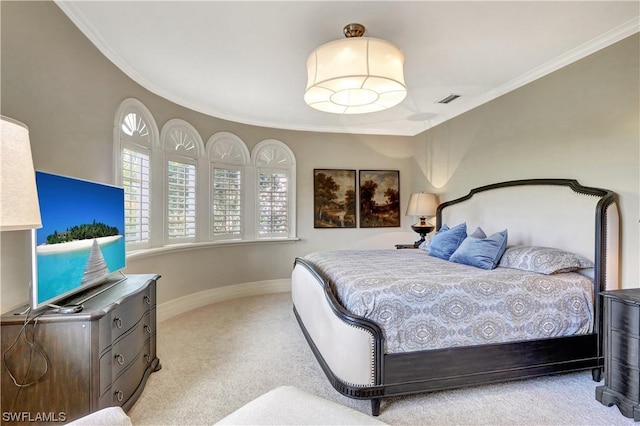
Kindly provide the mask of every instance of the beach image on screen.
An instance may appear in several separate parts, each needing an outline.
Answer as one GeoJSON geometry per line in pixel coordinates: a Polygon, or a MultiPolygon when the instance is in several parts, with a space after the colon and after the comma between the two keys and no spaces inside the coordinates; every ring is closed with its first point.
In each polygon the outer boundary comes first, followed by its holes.
{"type": "Polygon", "coordinates": [[[36,171],[36,180],[41,213],[42,227],[36,231],[35,242],[37,303],[41,304],[78,291],[102,281],[112,273],[125,267],[124,210],[124,194],[122,188],[36,171]]]}

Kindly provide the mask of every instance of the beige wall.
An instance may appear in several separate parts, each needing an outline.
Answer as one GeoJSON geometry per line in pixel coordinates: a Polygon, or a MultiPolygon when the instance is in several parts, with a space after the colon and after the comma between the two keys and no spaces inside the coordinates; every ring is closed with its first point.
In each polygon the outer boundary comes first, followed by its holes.
{"type": "MultiPolygon", "coordinates": [[[[214,132],[230,131],[244,140],[250,150],[263,139],[279,139],[291,148],[297,159],[297,228],[300,241],[293,243],[265,243],[218,247],[167,253],[128,261],[126,273],[154,272],[163,275],[158,292],[159,303],[196,292],[233,284],[290,277],[294,257],[316,250],[353,247],[393,248],[393,244],[412,242],[417,236],[407,227],[412,218],[402,217],[403,228],[332,230],[313,229],[313,168],[387,169],[400,170],[401,202],[405,207],[413,181],[412,138],[326,134],[288,131],[250,126],[217,119],[183,108],[153,94],[136,84],[107,60],[81,33],[52,2],[1,2],[2,59],[1,66],[1,113],[29,125],[35,167],[40,170],[107,183],[113,183],[113,122],[117,107],[125,98],[136,97],[149,108],[159,127],[172,118],[180,118],[192,123],[205,142],[214,132]]],[[[26,232],[2,233],[0,266],[1,308],[3,312],[28,300],[29,266],[29,238],[26,232]]]]}
{"type": "MultiPolygon", "coordinates": [[[[623,232],[623,287],[638,287],[638,196],[640,156],[638,146],[638,36],[634,37],[413,138],[325,134],[261,128],[220,120],[182,108],[155,95],[136,84],[103,57],[52,2],[1,2],[1,113],[28,124],[36,169],[107,183],[113,182],[113,120],[116,109],[124,98],[135,97],[148,107],[160,127],[171,118],[181,118],[193,124],[205,141],[218,131],[229,131],[241,137],[250,149],[262,139],[280,139],[292,149],[297,158],[297,225],[300,242],[217,247],[169,253],[129,261],[126,273],[153,272],[163,275],[159,289],[159,303],[192,293],[232,284],[289,277],[293,258],[320,249],[360,247],[367,248],[393,247],[393,243],[414,241],[415,235],[407,228],[414,218],[403,217],[403,228],[376,229],[314,230],[312,218],[312,172],[313,168],[399,169],[403,209],[412,191],[436,188],[445,200],[466,193],[470,188],[487,183],[529,177],[572,177],[584,184],[612,189],[620,194],[623,232]]],[[[29,233],[11,232],[0,235],[0,298],[2,312],[27,301],[29,274],[29,233]]]]}
{"type": "Polygon", "coordinates": [[[427,182],[437,188],[445,200],[466,194],[470,188],[501,181],[531,178],[572,178],[584,185],[609,189],[618,193],[621,212],[621,286],[627,288],[640,287],[639,258],[640,119],[640,71],[639,66],[640,36],[636,34],[614,45],[467,113],[423,133],[415,139],[416,185],[423,185],[427,182]]]}

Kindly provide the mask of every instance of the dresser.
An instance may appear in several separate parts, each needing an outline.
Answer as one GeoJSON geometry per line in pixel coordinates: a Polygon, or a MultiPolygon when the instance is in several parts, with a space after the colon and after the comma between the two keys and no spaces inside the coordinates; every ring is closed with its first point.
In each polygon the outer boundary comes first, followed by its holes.
{"type": "MultiPolygon", "coordinates": [[[[103,408],[119,405],[127,411],[140,396],[150,374],[161,368],[156,352],[156,286],[159,275],[149,274],[116,278],[90,291],[101,293],[83,302],[83,310],[77,313],[61,314],[50,310],[38,315],[24,315],[22,309],[2,315],[1,320],[2,369],[1,376],[2,423],[24,422],[43,423],[68,422],[103,408]]],[[[81,294],[65,302],[70,304],[87,297],[81,294]]]]}
{"type": "Polygon", "coordinates": [[[624,289],[626,290],[607,291],[602,293],[604,329],[605,379],[605,384],[596,388],[596,399],[606,406],[616,405],[624,416],[632,418],[636,421],[640,421],[640,289],[624,289]]]}

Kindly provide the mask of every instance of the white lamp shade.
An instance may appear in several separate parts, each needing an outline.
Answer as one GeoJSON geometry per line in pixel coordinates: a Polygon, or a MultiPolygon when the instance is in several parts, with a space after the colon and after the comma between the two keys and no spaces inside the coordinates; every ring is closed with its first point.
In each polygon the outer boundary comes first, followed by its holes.
{"type": "Polygon", "coordinates": [[[406,96],[406,87],[403,74],[404,57],[400,50],[392,44],[384,40],[367,37],[353,37],[327,43],[319,47],[310,54],[307,61],[308,81],[304,97],[306,103],[313,108],[326,112],[342,114],[358,114],[384,110],[400,103],[406,96]]]}
{"type": "Polygon", "coordinates": [[[436,210],[439,203],[435,194],[421,192],[411,194],[406,213],[407,216],[431,217],[436,215],[436,210]]]}
{"type": "Polygon", "coordinates": [[[42,227],[35,178],[35,173],[31,153],[28,128],[24,124],[0,115],[1,139],[0,162],[0,201],[1,205],[0,216],[0,231],[9,231],[33,229],[42,227]]]}

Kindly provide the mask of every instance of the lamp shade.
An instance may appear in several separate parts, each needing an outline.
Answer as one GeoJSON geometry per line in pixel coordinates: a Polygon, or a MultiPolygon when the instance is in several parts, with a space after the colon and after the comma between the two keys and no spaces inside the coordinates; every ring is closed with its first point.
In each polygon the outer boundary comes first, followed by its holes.
{"type": "Polygon", "coordinates": [[[419,217],[435,216],[438,203],[436,195],[431,193],[420,192],[411,194],[406,213],[407,216],[421,216],[419,217]]]}
{"type": "Polygon", "coordinates": [[[381,39],[356,36],[330,42],[319,47],[310,54],[307,61],[308,80],[304,100],[310,106],[321,111],[340,114],[356,114],[380,111],[396,105],[406,97],[406,89],[403,73],[404,56],[398,48],[391,43],[381,39]]]}
{"type": "Polygon", "coordinates": [[[0,231],[9,231],[33,229],[42,227],[35,178],[35,173],[32,160],[28,128],[24,124],[0,115],[1,139],[0,162],[0,202],[1,206],[0,223],[0,231]]]}

